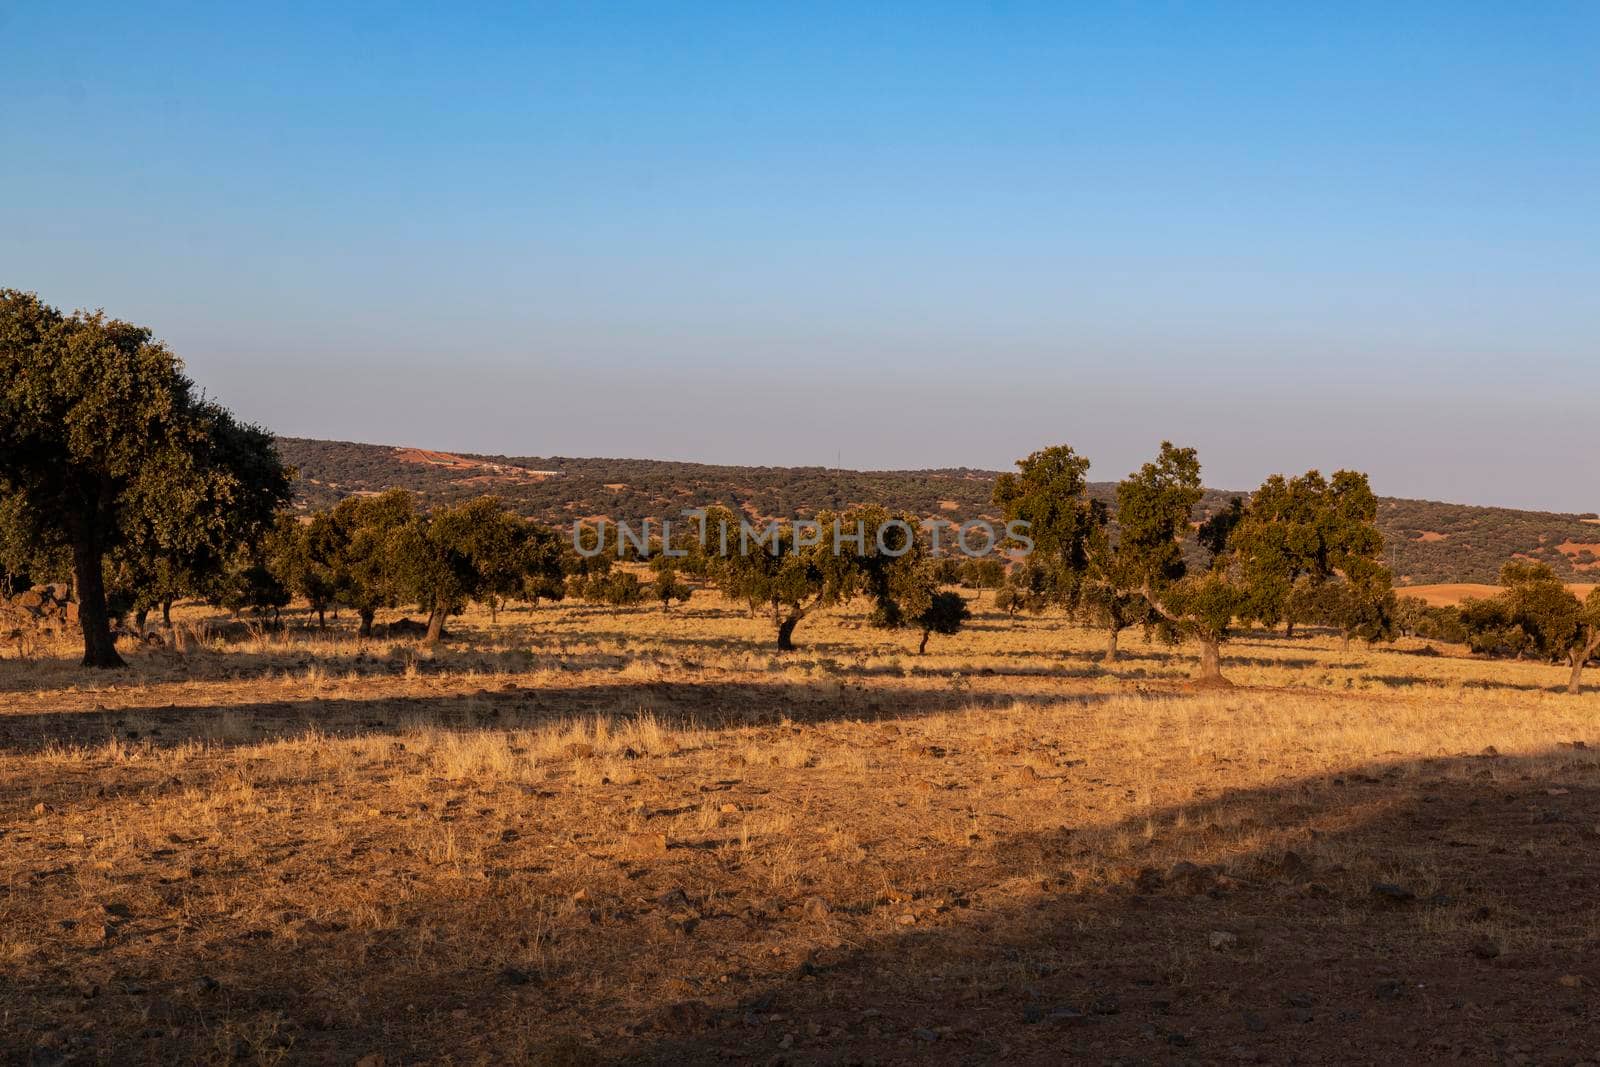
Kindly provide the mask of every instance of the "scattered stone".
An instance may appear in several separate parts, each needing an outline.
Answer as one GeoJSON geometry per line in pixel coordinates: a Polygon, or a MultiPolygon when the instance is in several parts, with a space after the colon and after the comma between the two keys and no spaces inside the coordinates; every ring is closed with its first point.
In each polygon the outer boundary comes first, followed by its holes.
{"type": "Polygon", "coordinates": [[[1267,1031],[1267,1024],[1265,1018],[1254,1012],[1246,1011],[1243,1016],[1243,1020],[1247,1030],[1253,1033],[1261,1033],[1267,1031]]]}
{"type": "Polygon", "coordinates": [[[805,916],[814,920],[826,919],[831,913],[832,909],[828,902],[820,896],[812,896],[805,901],[802,909],[805,916]]]}
{"type": "Polygon", "coordinates": [[[499,972],[498,979],[502,985],[521,986],[535,983],[535,977],[532,973],[513,966],[506,966],[499,972]]]}
{"type": "Polygon", "coordinates": [[[916,916],[912,913],[908,912],[902,914],[897,918],[896,923],[901,926],[908,926],[915,925],[916,921],[916,916]]]}
{"type": "Polygon", "coordinates": [[[656,1023],[657,1028],[673,1033],[690,1033],[705,1029],[714,1022],[715,1013],[703,1000],[689,1000],[666,1006],[657,1016],[656,1023]]]}
{"type": "Polygon", "coordinates": [[[1584,984],[1584,979],[1578,975],[1563,975],[1558,980],[1558,984],[1564,988],[1573,989],[1581,988],[1584,984]]]}
{"type": "Polygon", "coordinates": [[[1239,939],[1236,934],[1225,931],[1212,931],[1208,936],[1208,942],[1211,948],[1216,951],[1227,951],[1237,947],[1239,939]]]}
{"type": "Polygon", "coordinates": [[[1497,958],[1501,953],[1501,947],[1495,940],[1485,935],[1480,935],[1473,939],[1469,946],[1469,952],[1479,959],[1486,960],[1497,958]]]}
{"type": "Polygon", "coordinates": [[[937,1042],[940,1036],[936,1031],[923,1027],[917,1027],[912,1030],[912,1036],[918,1040],[930,1043],[937,1042]]]}
{"type": "Polygon", "coordinates": [[[1062,1027],[1076,1027],[1086,1025],[1094,1021],[1091,1016],[1071,1008],[1059,1008],[1049,1012],[1046,1019],[1049,1024],[1062,1027]]]}
{"type": "Polygon", "coordinates": [[[1138,871],[1134,881],[1136,891],[1142,893],[1153,893],[1159,891],[1164,886],[1164,879],[1161,871],[1153,867],[1144,867],[1138,871]]]}
{"type": "Polygon", "coordinates": [[[652,857],[664,855],[668,852],[668,839],[665,833],[636,833],[629,835],[626,839],[627,851],[632,855],[638,857],[652,857]]]}
{"type": "Polygon", "coordinates": [[[220,989],[220,983],[215,979],[209,976],[202,975],[196,978],[193,984],[196,993],[201,994],[208,994],[213,993],[220,989]]]}
{"type": "Polygon", "coordinates": [[[1376,883],[1371,886],[1371,895],[1382,902],[1397,905],[1414,902],[1416,898],[1415,893],[1408,889],[1399,885],[1391,883],[1376,883]]]}

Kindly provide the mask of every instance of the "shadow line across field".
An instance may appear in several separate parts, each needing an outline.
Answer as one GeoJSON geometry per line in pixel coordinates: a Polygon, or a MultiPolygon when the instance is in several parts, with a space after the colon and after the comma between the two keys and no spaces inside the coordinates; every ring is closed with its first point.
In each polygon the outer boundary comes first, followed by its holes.
{"type": "MultiPolygon", "coordinates": [[[[546,927],[538,894],[561,892],[560,869],[464,898],[435,885],[397,899],[379,926],[317,928],[290,943],[268,935],[212,940],[202,931],[161,949],[185,979],[164,990],[129,981],[100,993],[95,1041],[108,1050],[132,1041],[158,1059],[192,1054],[225,1017],[276,1016],[294,1059],[346,1061],[377,1051],[393,1061],[641,1062],[646,1063],[905,1061],[1054,1063],[1087,1060],[1373,1062],[1429,1058],[1501,1059],[1517,1048],[1537,1062],[1576,1062],[1600,1052],[1588,1002],[1600,969],[1591,952],[1600,851],[1583,841],[1600,816],[1600,787],[1572,784],[1553,796],[1544,782],[1595,774],[1593,754],[1554,752],[1523,760],[1465,756],[1364,766],[1138,814],[1108,826],[998,835],[977,847],[927,842],[917,869],[940,872],[891,908],[871,899],[833,899],[828,915],[807,914],[802,895],[772,901],[734,880],[710,893],[716,859],[704,850],[674,848],[656,860],[617,859],[631,887],[626,897],[593,899],[591,920],[546,927]],[[450,950],[431,960],[415,950],[419,930],[441,946],[474,946],[470,964],[450,950]],[[694,928],[662,934],[668,912],[693,912],[694,928]],[[368,996],[349,992],[351,961],[361,961],[368,996]],[[192,992],[198,974],[219,980],[222,992],[192,992]],[[153,1029],[145,1004],[158,993],[166,1006],[153,1029]],[[1134,842],[1106,868],[1107,841],[1134,842]]],[[[112,948],[60,948],[59,974],[48,983],[3,982],[4,996],[24,1022],[0,1038],[4,1058],[24,1058],[76,964],[112,948]]]]}
{"type": "Polygon", "coordinates": [[[18,711],[0,717],[0,755],[33,752],[46,745],[90,744],[115,739],[169,748],[194,741],[232,747],[301,736],[314,731],[333,736],[400,734],[419,727],[533,729],[569,720],[605,716],[621,719],[649,715],[668,728],[700,727],[715,728],[768,725],[787,719],[806,723],[907,718],[1017,704],[1085,704],[1106,701],[1112,694],[1031,690],[975,690],[950,684],[940,688],[907,686],[887,692],[839,684],[820,692],[814,685],[785,682],[683,682],[634,680],[605,683],[503,689],[420,696],[326,697],[78,711],[18,711]]]}

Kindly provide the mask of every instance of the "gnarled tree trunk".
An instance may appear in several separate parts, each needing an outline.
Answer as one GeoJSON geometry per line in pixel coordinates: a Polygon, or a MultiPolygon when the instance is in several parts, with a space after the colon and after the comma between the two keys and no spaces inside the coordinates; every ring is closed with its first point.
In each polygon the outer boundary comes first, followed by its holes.
{"type": "Polygon", "coordinates": [[[1107,646],[1102,662],[1107,665],[1115,664],[1118,658],[1120,629],[1114,625],[1108,627],[1107,646]]]}
{"type": "Polygon", "coordinates": [[[375,611],[371,609],[358,609],[359,622],[358,637],[367,638],[371,636],[375,615],[375,611]]]}
{"type": "Polygon", "coordinates": [[[796,647],[793,642],[793,632],[804,616],[798,613],[793,613],[780,619],[777,630],[777,650],[782,651],[793,651],[796,647]]]}
{"type": "Polygon", "coordinates": [[[435,606],[430,613],[427,628],[424,639],[427,643],[438,643],[442,638],[444,622],[448,611],[442,606],[435,606]]]}
{"type": "Polygon", "coordinates": [[[102,566],[102,554],[87,530],[81,530],[75,540],[73,551],[75,581],[78,593],[80,627],[84,641],[83,666],[98,668],[119,668],[127,666],[116,651],[110,628],[110,620],[105,593],[102,566]]]}
{"type": "Polygon", "coordinates": [[[1581,676],[1587,662],[1600,648],[1600,626],[1587,630],[1583,643],[1569,652],[1571,671],[1567,690],[1569,694],[1577,695],[1581,694],[1581,676]]]}
{"type": "Polygon", "coordinates": [[[925,630],[922,632],[917,654],[921,655],[925,654],[931,631],[925,630]]]}

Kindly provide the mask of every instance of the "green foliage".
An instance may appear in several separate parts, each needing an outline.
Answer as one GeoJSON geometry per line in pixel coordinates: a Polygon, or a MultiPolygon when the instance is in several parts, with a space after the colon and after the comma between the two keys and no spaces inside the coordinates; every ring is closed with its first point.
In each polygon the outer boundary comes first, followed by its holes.
{"type": "Polygon", "coordinates": [[[959,632],[961,628],[970,618],[971,614],[964,598],[957,593],[948,591],[940,591],[931,593],[926,604],[913,618],[913,624],[922,631],[918,654],[924,654],[930,634],[953,635],[959,632]]]}
{"type": "Polygon", "coordinates": [[[1035,547],[1028,561],[1041,572],[1050,599],[1069,608],[1077,602],[1087,568],[1091,541],[1108,522],[1105,506],[1088,498],[1086,476],[1090,462],[1065,445],[1040,450],[1017,462],[1018,472],[1002,474],[996,479],[993,499],[1007,522],[1024,521],[1035,547]]]}
{"type": "MultiPolygon", "coordinates": [[[[668,564],[653,568],[655,572],[655,578],[652,584],[652,597],[662,604],[663,610],[667,610],[674,601],[680,604],[686,603],[692,595],[694,589],[679,578],[676,569],[668,564]]],[[[658,557],[653,563],[668,560],[668,557],[658,557]]]]}
{"type": "Polygon", "coordinates": [[[606,572],[597,572],[589,576],[581,587],[583,600],[614,606],[631,606],[642,602],[645,597],[645,588],[637,575],[620,567],[606,572]]]}

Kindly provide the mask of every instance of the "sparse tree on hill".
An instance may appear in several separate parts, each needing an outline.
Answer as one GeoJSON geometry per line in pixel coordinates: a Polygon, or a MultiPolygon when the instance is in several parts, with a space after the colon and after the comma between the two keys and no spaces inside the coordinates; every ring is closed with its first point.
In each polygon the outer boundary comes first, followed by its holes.
{"type": "Polygon", "coordinates": [[[196,396],[179,360],[146,329],[96,313],[65,316],[28,293],[0,289],[0,497],[20,497],[36,523],[29,537],[44,549],[67,547],[72,555],[86,667],[121,667],[112,637],[105,581],[106,560],[121,550],[150,543],[181,555],[197,544],[231,550],[229,542],[260,531],[243,529],[254,519],[271,516],[288,496],[288,477],[266,432],[237,422],[223,408],[196,396]]]}
{"type": "Polygon", "coordinates": [[[535,607],[541,599],[557,601],[564,599],[566,575],[576,554],[565,548],[558,532],[533,523],[527,540],[521,591],[522,597],[535,607]]]}
{"type": "Polygon", "coordinates": [[[1591,591],[1587,599],[1582,601],[1570,591],[1547,564],[1513,559],[1503,566],[1501,578],[1504,589],[1497,599],[1503,602],[1507,616],[1523,636],[1528,650],[1548,660],[1562,660],[1570,670],[1568,693],[1580,694],[1583,668],[1600,650],[1600,588],[1591,591]]]}
{"type": "Polygon", "coordinates": [[[1137,590],[1173,634],[1191,637],[1200,645],[1200,682],[1208,684],[1226,684],[1220,668],[1220,647],[1246,600],[1237,575],[1230,573],[1230,554],[1225,551],[1214,558],[1211,568],[1201,576],[1187,576],[1181,543],[1191,527],[1191,512],[1202,496],[1199,462],[1195,450],[1163,442],[1157,458],[1119,483],[1117,492],[1118,552],[1121,559],[1119,574],[1131,591],[1137,590]]]}
{"type": "Polygon", "coordinates": [[[932,592],[927,604],[914,618],[914,623],[921,631],[918,654],[925,654],[930,634],[952,635],[958,633],[971,616],[965,600],[957,593],[949,591],[932,592]]]}
{"type": "Polygon", "coordinates": [[[689,600],[693,592],[693,588],[680,579],[675,568],[669,565],[654,566],[665,562],[666,557],[657,557],[652,563],[655,576],[652,586],[652,596],[661,603],[663,611],[668,611],[673,600],[681,605],[689,600]]]}
{"type": "Polygon", "coordinates": [[[415,499],[408,491],[397,489],[373,496],[352,497],[340,502],[332,513],[333,530],[328,533],[335,588],[334,600],[356,612],[359,620],[358,637],[370,637],[377,610],[397,607],[402,597],[403,584],[400,563],[390,550],[390,542],[418,516],[415,499]]]}
{"type": "Polygon", "coordinates": [[[1017,462],[1018,472],[999,475],[992,498],[1006,520],[1027,522],[1027,534],[1035,543],[1027,563],[1036,569],[1040,595],[1070,611],[1077,604],[1088,569],[1091,543],[1108,520],[1104,506],[1088,497],[1086,477],[1090,460],[1075,453],[1068,445],[1044,448],[1017,462]]]}

